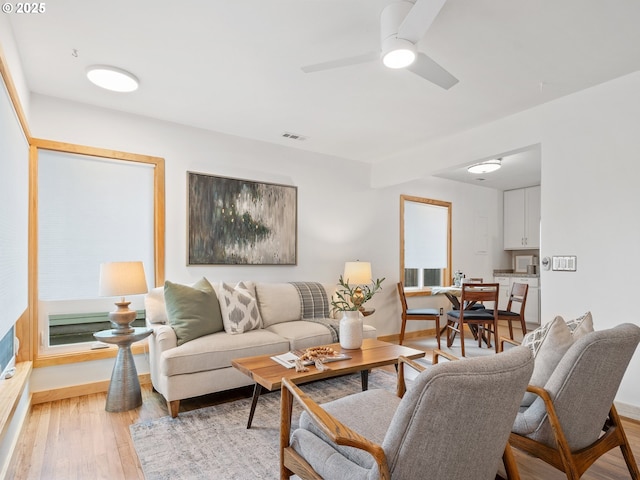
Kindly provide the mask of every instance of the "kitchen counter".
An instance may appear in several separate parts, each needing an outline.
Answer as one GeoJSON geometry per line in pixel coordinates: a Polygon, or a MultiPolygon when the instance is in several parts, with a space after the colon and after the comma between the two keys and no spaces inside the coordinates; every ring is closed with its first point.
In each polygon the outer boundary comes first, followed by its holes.
{"type": "Polygon", "coordinates": [[[515,273],[511,270],[507,271],[501,270],[494,270],[493,273],[494,277],[510,277],[533,278],[539,278],[539,274],[538,273],[534,274],[522,273],[515,273]]]}

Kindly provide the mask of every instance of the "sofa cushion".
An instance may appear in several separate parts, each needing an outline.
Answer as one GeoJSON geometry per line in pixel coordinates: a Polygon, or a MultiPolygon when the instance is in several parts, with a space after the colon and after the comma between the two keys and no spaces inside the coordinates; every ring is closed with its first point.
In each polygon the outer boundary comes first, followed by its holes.
{"type": "Polygon", "coordinates": [[[284,323],[279,323],[266,328],[268,330],[287,340],[291,350],[301,349],[305,349],[309,347],[333,343],[331,333],[327,327],[319,323],[301,320],[284,323]]]}
{"type": "MultiPolygon", "coordinates": [[[[279,354],[289,350],[289,344],[287,340],[269,331],[262,329],[248,331],[241,335],[231,335],[223,331],[201,337],[177,347],[166,351],[162,353],[160,363],[160,370],[163,375],[169,376],[199,372],[231,367],[231,359],[266,354],[279,354]]],[[[216,391],[214,386],[211,391],[216,391]]]]}
{"type": "MultiPolygon", "coordinates": [[[[267,330],[287,340],[291,350],[299,350],[314,346],[330,344],[333,343],[331,332],[326,326],[316,322],[303,320],[284,323],[268,326],[267,330]]],[[[369,325],[363,325],[363,338],[377,338],[377,330],[373,327],[369,325]]],[[[339,320],[329,319],[324,319],[338,324],[339,320]]]]}
{"type": "Polygon", "coordinates": [[[261,315],[258,309],[254,287],[250,288],[244,283],[240,282],[234,287],[223,282],[219,286],[220,305],[223,323],[225,331],[230,334],[240,334],[255,329],[262,327],[261,315]]]}
{"type": "Polygon", "coordinates": [[[164,296],[169,323],[176,333],[178,346],[202,336],[221,331],[223,326],[219,303],[215,291],[208,281],[204,277],[192,286],[180,285],[166,280],[164,296]]]}
{"type": "Polygon", "coordinates": [[[301,316],[301,305],[299,296],[295,287],[289,283],[257,283],[255,287],[258,304],[262,320],[262,326],[265,328],[278,323],[300,320],[301,316]]]}

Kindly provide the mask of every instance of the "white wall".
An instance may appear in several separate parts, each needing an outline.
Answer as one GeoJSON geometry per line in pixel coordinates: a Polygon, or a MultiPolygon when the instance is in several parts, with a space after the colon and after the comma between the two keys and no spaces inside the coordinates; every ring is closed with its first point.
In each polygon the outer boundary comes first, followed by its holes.
{"type": "Polygon", "coordinates": [[[0,16],[0,50],[8,65],[16,91],[20,99],[25,115],[29,114],[29,107],[30,95],[18,53],[8,15],[4,14],[0,16]]]}
{"type": "MultiPolygon", "coordinates": [[[[640,234],[640,191],[637,180],[640,175],[640,71],[629,75],[472,130],[431,143],[390,159],[374,167],[372,183],[378,187],[406,181],[415,175],[427,176],[445,165],[457,165],[469,159],[489,157],[494,154],[538,143],[542,145],[542,164],[541,257],[556,255],[577,255],[577,273],[541,271],[541,316],[544,324],[558,314],[571,318],[591,309],[597,330],[607,328],[623,322],[640,323],[629,287],[640,268],[640,250],[637,245],[640,234]]],[[[617,401],[632,407],[626,414],[640,418],[640,384],[636,381],[640,370],[640,351],[636,351],[618,394],[617,401]]]]}
{"type": "MultiPolygon", "coordinates": [[[[474,275],[491,276],[493,268],[508,266],[501,248],[501,213],[502,195],[489,189],[433,178],[377,189],[370,188],[370,165],[355,162],[126,114],[34,94],[31,103],[30,126],[34,137],[164,157],[166,165],[166,278],[178,282],[192,282],[203,276],[213,281],[236,281],[246,279],[271,282],[299,280],[330,282],[337,281],[346,260],[367,260],[372,262],[374,276],[387,278],[380,293],[369,303],[377,312],[366,319],[383,335],[398,333],[400,324],[399,302],[395,285],[399,278],[399,194],[409,194],[453,202],[453,266],[474,275]],[[295,185],[298,189],[298,265],[292,266],[186,266],[186,171],[192,171],[295,185]],[[474,217],[480,211],[489,216],[490,231],[494,232],[490,254],[476,255],[473,251],[473,234],[474,217]]],[[[112,362],[89,362],[84,366],[60,366],[35,369],[32,377],[33,391],[109,379],[112,362]]],[[[444,298],[412,300],[410,301],[448,307],[444,298]]],[[[137,360],[139,373],[148,372],[148,362],[139,356],[137,360]]],[[[431,328],[430,322],[412,322],[410,330],[431,328]]]]}
{"type": "MultiPolygon", "coordinates": [[[[22,103],[22,107],[26,115],[29,110],[29,92],[24,77],[20,60],[17,51],[11,27],[9,23],[8,16],[9,15],[0,15],[0,52],[6,62],[14,84],[17,93],[22,103]]],[[[19,434],[29,409],[29,385],[27,384],[24,389],[22,395],[18,401],[16,408],[8,424],[4,426],[4,434],[0,435],[0,478],[4,478],[5,473],[9,466],[9,460],[19,438],[19,434]]],[[[4,148],[3,144],[0,148],[4,148]]]]}

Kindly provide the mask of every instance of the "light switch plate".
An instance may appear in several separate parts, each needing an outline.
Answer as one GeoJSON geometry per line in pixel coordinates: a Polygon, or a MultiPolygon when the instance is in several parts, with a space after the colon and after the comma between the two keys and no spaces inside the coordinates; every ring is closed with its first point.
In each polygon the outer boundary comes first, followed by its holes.
{"type": "Polygon", "coordinates": [[[577,271],[577,256],[552,256],[552,271],[577,271]]]}

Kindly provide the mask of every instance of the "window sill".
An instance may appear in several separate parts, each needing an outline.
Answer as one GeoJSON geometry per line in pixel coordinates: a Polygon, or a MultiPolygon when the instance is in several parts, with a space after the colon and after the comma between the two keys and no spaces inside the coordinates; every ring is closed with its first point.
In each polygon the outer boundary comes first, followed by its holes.
{"type": "Polygon", "coordinates": [[[32,362],[20,362],[16,364],[16,371],[14,375],[11,379],[6,379],[0,380],[0,439],[4,438],[6,434],[16,409],[19,403],[30,376],[32,369],[32,362]]]}
{"type": "MultiPolygon", "coordinates": [[[[34,362],[34,368],[46,367],[91,361],[113,358],[117,355],[118,350],[118,346],[110,346],[106,348],[95,350],[88,350],[68,353],[70,352],[55,354],[39,354],[34,362]]],[[[147,340],[131,346],[131,350],[133,355],[146,353],[147,349],[147,340]]]]}

